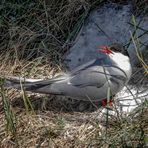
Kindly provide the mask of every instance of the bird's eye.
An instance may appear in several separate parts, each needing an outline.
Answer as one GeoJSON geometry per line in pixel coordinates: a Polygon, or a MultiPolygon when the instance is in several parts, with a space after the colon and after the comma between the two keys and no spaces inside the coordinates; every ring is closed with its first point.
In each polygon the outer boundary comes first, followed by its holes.
{"type": "Polygon", "coordinates": [[[112,50],[111,51],[110,47],[106,46],[99,46],[100,49],[102,49],[98,51],[105,54],[114,54],[112,50]]]}

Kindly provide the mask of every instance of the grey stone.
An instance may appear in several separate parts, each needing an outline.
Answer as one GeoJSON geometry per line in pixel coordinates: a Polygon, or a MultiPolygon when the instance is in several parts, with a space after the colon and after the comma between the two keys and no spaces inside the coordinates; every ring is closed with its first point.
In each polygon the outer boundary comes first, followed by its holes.
{"type": "MultiPolygon", "coordinates": [[[[81,30],[73,46],[70,50],[69,54],[67,54],[66,59],[68,59],[66,63],[67,67],[69,67],[69,69],[72,69],[90,60],[99,56],[101,56],[97,53],[98,47],[98,46],[103,45],[108,45],[113,43],[116,42],[122,43],[124,45],[128,44],[130,40],[131,36],[130,32],[134,32],[134,26],[132,26],[128,23],[132,23],[132,6],[130,5],[107,4],[102,7],[92,11],[89,16],[85,21],[84,25],[81,30]]],[[[138,36],[142,35],[147,29],[148,31],[148,17],[146,16],[137,17],[135,18],[137,23],[143,30],[137,29],[136,34],[138,36]],[[140,20],[140,25],[139,23],[140,20]]],[[[138,59],[137,60],[136,56],[135,48],[132,42],[129,45],[128,49],[132,63],[133,65],[137,63],[138,59]]],[[[148,33],[146,33],[146,34],[139,38],[140,45],[140,49],[143,49],[147,43],[148,39],[148,33]]]]}

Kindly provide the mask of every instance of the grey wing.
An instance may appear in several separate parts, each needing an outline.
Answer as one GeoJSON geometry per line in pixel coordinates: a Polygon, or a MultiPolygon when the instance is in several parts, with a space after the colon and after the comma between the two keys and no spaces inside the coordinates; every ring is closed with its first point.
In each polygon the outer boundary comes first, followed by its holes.
{"type": "Polygon", "coordinates": [[[92,66],[82,69],[79,70],[72,74],[70,81],[71,84],[78,87],[84,87],[89,86],[102,87],[104,84],[112,82],[113,83],[119,85],[122,83],[123,85],[126,82],[127,78],[127,77],[124,71],[118,67],[114,66],[107,66],[103,65],[105,66],[92,66]]]}
{"type": "Polygon", "coordinates": [[[91,86],[100,87],[104,85],[104,84],[108,82],[108,81],[111,77],[111,76],[106,68],[105,70],[103,66],[94,66],[83,70],[78,71],[71,76],[70,82],[73,86],[82,87],[91,86]]]}

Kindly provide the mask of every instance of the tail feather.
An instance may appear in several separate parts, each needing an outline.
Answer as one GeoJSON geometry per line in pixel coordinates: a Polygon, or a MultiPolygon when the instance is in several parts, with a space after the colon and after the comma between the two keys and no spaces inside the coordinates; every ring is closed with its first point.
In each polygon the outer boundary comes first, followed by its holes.
{"type": "Polygon", "coordinates": [[[56,92],[56,90],[51,90],[51,86],[55,85],[56,82],[61,82],[59,81],[65,80],[65,76],[57,76],[57,77],[50,79],[46,80],[38,79],[29,79],[18,77],[12,77],[6,78],[4,83],[4,87],[11,88],[15,88],[21,90],[23,86],[23,88],[24,90],[33,92],[42,93],[57,94],[61,94],[60,92],[56,92]]]}
{"type": "Polygon", "coordinates": [[[22,83],[22,85],[26,84],[24,85],[31,83],[33,83],[38,82],[43,80],[41,79],[28,79],[20,77],[8,77],[10,78],[5,78],[4,88],[5,87],[10,87],[14,88],[12,87],[16,88],[17,85],[17,88],[19,84],[20,88],[22,83]]]}

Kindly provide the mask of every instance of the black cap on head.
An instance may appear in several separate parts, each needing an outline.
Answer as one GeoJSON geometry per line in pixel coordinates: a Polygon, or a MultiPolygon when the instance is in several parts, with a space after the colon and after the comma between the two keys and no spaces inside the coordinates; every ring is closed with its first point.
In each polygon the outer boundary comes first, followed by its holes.
{"type": "Polygon", "coordinates": [[[114,43],[110,45],[110,49],[115,52],[121,52],[123,54],[127,56],[129,56],[127,49],[125,49],[121,43],[114,43]]]}

